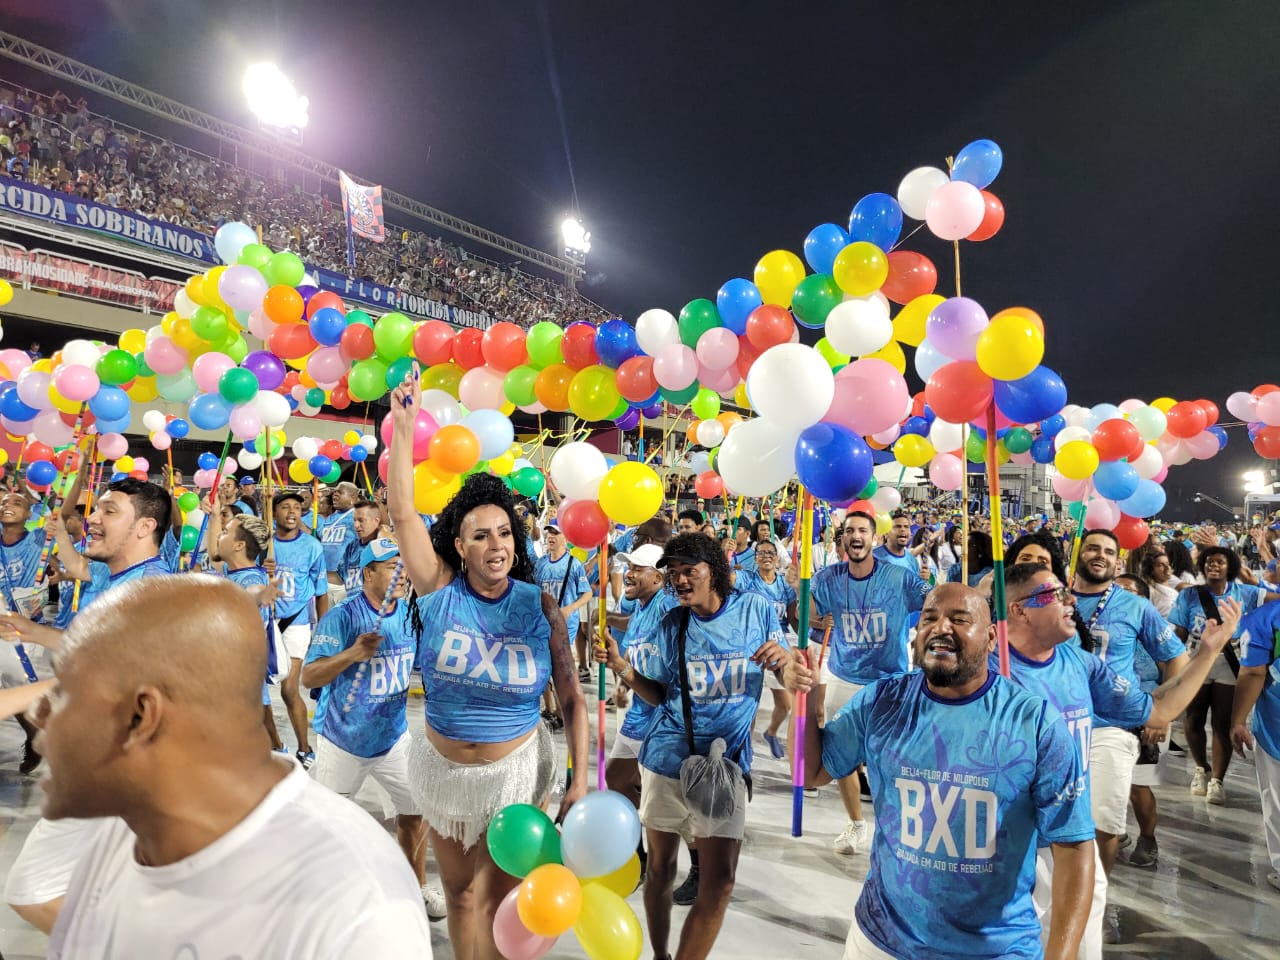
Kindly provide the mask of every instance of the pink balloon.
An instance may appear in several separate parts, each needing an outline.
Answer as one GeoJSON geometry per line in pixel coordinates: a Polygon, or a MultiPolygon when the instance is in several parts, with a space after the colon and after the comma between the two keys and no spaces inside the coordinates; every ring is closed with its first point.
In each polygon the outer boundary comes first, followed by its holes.
{"type": "Polygon", "coordinates": [[[516,902],[520,888],[516,886],[503,900],[495,913],[493,925],[494,942],[502,956],[508,960],[537,960],[547,954],[556,943],[557,937],[543,937],[530,932],[519,918],[516,902]]]}
{"type": "Polygon", "coordinates": [[[58,392],[68,400],[75,402],[85,402],[96,394],[100,386],[100,381],[95,372],[87,367],[75,364],[61,366],[54,374],[53,383],[58,392]]]}
{"type": "Polygon", "coordinates": [[[540,402],[536,401],[532,404],[518,407],[518,409],[527,414],[536,415],[542,413],[547,412],[548,408],[540,402]]]}
{"type": "Polygon", "coordinates": [[[504,374],[486,365],[468,370],[459,381],[458,390],[459,401],[470,410],[489,409],[499,409],[506,400],[503,388],[504,374]]]}
{"type": "Polygon", "coordinates": [[[985,200],[977,186],[963,181],[951,181],[937,188],[930,197],[927,203],[925,220],[930,230],[939,238],[950,241],[960,240],[972,234],[981,224],[985,214],[985,200]]]}
{"type": "Polygon", "coordinates": [[[263,429],[260,415],[251,401],[236,407],[231,411],[229,419],[229,427],[235,437],[241,441],[260,436],[263,429]]]}
{"type": "Polygon", "coordinates": [[[29,424],[31,434],[35,436],[37,440],[54,447],[71,443],[74,437],[74,432],[71,426],[67,425],[57,410],[49,409],[40,412],[29,424]]]}
{"type": "Polygon", "coordinates": [[[935,455],[930,464],[929,471],[929,481],[940,490],[949,491],[959,490],[962,482],[964,468],[960,459],[953,454],[945,453],[940,453],[935,455]]]}
{"type": "Polygon", "coordinates": [[[158,374],[172,375],[177,373],[185,367],[187,363],[188,356],[186,351],[178,347],[166,336],[159,336],[145,347],[144,358],[149,368],[158,374]]]}
{"type": "Polygon", "coordinates": [[[248,326],[249,332],[260,339],[265,343],[269,338],[272,331],[276,326],[263,312],[259,306],[251,311],[248,320],[248,326]]]}
{"type": "Polygon", "coordinates": [[[826,422],[843,425],[859,435],[870,435],[885,431],[898,423],[905,405],[911,402],[905,378],[891,364],[878,358],[861,358],[844,367],[834,378],[835,391],[831,405],[822,419],[826,422]]]}
{"type": "MultiPolygon", "coordinates": [[[[439,425],[433,416],[426,411],[420,409],[416,415],[414,425],[413,457],[416,463],[429,457],[429,444],[432,437],[439,429],[439,425]]],[[[390,439],[384,438],[389,445],[390,439]]]]}
{"type": "Polygon", "coordinates": [[[339,346],[319,347],[310,356],[307,361],[306,368],[311,377],[318,383],[337,383],[349,368],[349,363],[342,355],[339,346]]]}
{"type": "Polygon", "coordinates": [[[152,445],[159,451],[164,451],[170,449],[172,442],[172,437],[166,432],[162,430],[151,433],[150,438],[152,445]]]}
{"type": "MultiPolygon", "coordinates": [[[[1234,416],[1245,421],[1252,421],[1261,419],[1258,415],[1259,400],[1252,393],[1244,391],[1237,391],[1229,396],[1226,402],[1227,409],[1234,416]]],[[[3,360],[4,354],[0,354],[0,360],[3,360]]]]}
{"type": "Polygon", "coordinates": [[[1118,506],[1112,501],[1099,497],[1089,501],[1085,510],[1084,524],[1086,529],[1099,529],[1112,530],[1120,520],[1121,512],[1118,506]]]}
{"type": "Polygon", "coordinates": [[[192,482],[197,488],[204,489],[211,489],[213,485],[217,470],[211,469],[206,470],[202,469],[196,471],[193,475],[192,482]]]}
{"type": "Polygon", "coordinates": [[[980,304],[968,297],[954,297],[946,300],[935,307],[926,320],[926,342],[937,352],[954,360],[974,361],[976,354],[976,348],[979,337],[989,324],[988,316],[980,304]]]}
{"type": "Polygon", "coordinates": [[[697,343],[696,352],[700,365],[707,370],[723,370],[733,367],[738,357],[740,345],[738,337],[726,327],[717,327],[703,332],[697,343]]]}
{"type": "Polygon", "coordinates": [[[150,468],[150,461],[145,457],[135,457],[134,459],[135,471],[147,472],[150,468]]]}
{"type": "Polygon", "coordinates": [[[16,379],[22,371],[26,370],[33,362],[28,354],[23,351],[13,348],[9,348],[0,351],[0,361],[9,372],[11,379],[16,379]]]}
{"type": "Polygon", "coordinates": [[[662,348],[654,358],[653,375],[659,385],[670,390],[682,390],[690,386],[696,379],[698,371],[697,357],[692,349],[682,344],[670,344],[662,348]]]}
{"type": "Polygon", "coordinates": [[[718,370],[705,368],[700,362],[698,377],[700,384],[718,393],[731,393],[740,381],[740,376],[736,366],[718,370]]]}
{"type": "Polygon", "coordinates": [[[1280,391],[1273,391],[1264,395],[1256,401],[1256,416],[1248,419],[1258,419],[1268,426],[1280,426],[1280,391]]]}
{"type": "Polygon", "coordinates": [[[1151,478],[1154,482],[1162,484],[1168,475],[1168,465],[1163,465],[1157,473],[1151,478]]]}
{"type": "Polygon", "coordinates": [[[1208,460],[1218,453],[1220,446],[1216,436],[1206,430],[1190,438],[1185,439],[1181,442],[1194,459],[1201,460],[1208,460]]]}
{"type": "Polygon", "coordinates": [[[392,440],[394,425],[392,414],[388,413],[383,418],[380,424],[379,432],[384,448],[390,446],[392,440]]]}
{"type": "Polygon", "coordinates": [[[224,302],[234,309],[252,311],[261,306],[263,297],[268,289],[267,281],[257,269],[246,265],[233,265],[226,268],[218,280],[218,291],[224,302]]]}
{"type": "Polygon", "coordinates": [[[896,441],[900,435],[901,431],[901,425],[896,423],[884,430],[871,435],[871,439],[883,446],[889,446],[896,441]]]}
{"type": "Polygon", "coordinates": [[[1078,502],[1083,500],[1090,490],[1090,483],[1089,479],[1079,480],[1071,480],[1060,474],[1056,474],[1052,481],[1052,486],[1055,492],[1065,502],[1078,502]]]}
{"type": "Polygon", "coordinates": [[[118,459],[126,454],[128,450],[128,443],[125,437],[118,433],[108,433],[100,436],[98,440],[98,451],[101,456],[107,459],[114,460],[118,459]]]}
{"type": "Polygon", "coordinates": [[[1012,463],[1022,466],[1028,466],[1034,464],[1034,459],[1029,451],[1024,451],[1021,453],[1010,454],[1010,459],[1012,463]]]}
{"type": "Polygon", "coordinates": [[[237,365],[228,355],[218,352],[210,352],[202,355],[197,358],[192,366],[192,370],[197,386],[202,392],[209,393],[217,392],[219,381],[223,373],[237,365]]]}

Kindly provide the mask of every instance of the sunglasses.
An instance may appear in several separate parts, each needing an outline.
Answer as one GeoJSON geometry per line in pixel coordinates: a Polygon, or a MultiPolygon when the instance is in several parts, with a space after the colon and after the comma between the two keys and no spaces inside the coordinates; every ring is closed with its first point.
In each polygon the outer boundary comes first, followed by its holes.
{"type": "Polygon", "coordinates": [[[1059,584],[1045,586],[1019,601],[1014,601],[1024,607],[1039,608],[1048,606],[1056,602],[1065,604],[1070,596],[1070,592],[1068,588],[1059,584]]]}

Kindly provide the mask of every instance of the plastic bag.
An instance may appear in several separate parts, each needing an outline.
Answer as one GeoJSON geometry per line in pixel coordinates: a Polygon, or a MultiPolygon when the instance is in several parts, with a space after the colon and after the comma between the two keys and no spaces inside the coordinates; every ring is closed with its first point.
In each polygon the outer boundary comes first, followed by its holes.
{"type": "Polygon", "coordinates": [[[709,820],[725,820],[734,816],[740,787],[744,784],[743,775],[738,764],[724,756],[726,744],[723,738],[717,738],[711,742],[708,756],[692,755],[683,761],[680,768],[680,780],[682,792],[689,807],[709,820]]]}

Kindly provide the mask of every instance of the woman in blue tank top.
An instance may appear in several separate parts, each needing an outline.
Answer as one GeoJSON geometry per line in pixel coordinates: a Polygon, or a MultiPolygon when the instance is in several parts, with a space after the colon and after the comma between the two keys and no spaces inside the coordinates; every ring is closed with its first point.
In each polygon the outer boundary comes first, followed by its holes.
{"type": "MultiPolygon", "coordinates": [[[[492,938],[493,917],[504,896],[520,882],[493,864],[483,836],[496,812],[513,803],[545,804],[554,784],[555,760],[549,731],[540,721],[539,703],[544,689],[552,681],[563,710],[573,769],[587,770],[587,716],[565,623],[556,602],[532,583],[533,566],[511,494],[499,478],[482,474],[471,475],[428,532],[414,504],[412,452],[414,421],[422,400],[416,369],[390,397],[394,427],[388,471],[388,506],[407,572],[417,595],[411,614],[419,635],[416,667],[421,671],[426,695],[426,737],[415,737],[410,756],[411,784],[429,826],[447,901],[449,931],[454,957],[501,958],[492,938]]],[[[562,800],[561,814],[586,793],[587,777],[575,778],[562,800]]]]}

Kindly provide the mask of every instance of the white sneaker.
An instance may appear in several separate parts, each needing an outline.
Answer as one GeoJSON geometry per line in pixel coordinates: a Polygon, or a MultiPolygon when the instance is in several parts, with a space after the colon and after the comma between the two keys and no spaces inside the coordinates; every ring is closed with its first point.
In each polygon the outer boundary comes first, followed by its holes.
{"type": "Polygon", "coordinates": [[[1207,803],[1218,805],[1226,805],[1225,791],[1221,780],[1214,778],[1208,781],[1206,792],[1206,799],[1207,803]]]}
{"type": "Polygon", "coordinates": [[[429,921],[436,922],[446,917],[446,901],[442,889],[435,885],[423,885],[422,894],[429,921]]]}
{"type": "Polygon", "coordinates": [[[1196,767],[1193,773],[1190,786],[1190,793],[1194,796],[1205,796],[1207,791],[1207,775],[1204,769],[1196,767]]]}
{"type": "Polygon", "coordinates": [[[833,841],[833,846],[836,853],[849,856],[856,854],[866,844],[869,834],[869,829],[865,819],[856,821],[849,821],[842,833],[833,841]]]}

